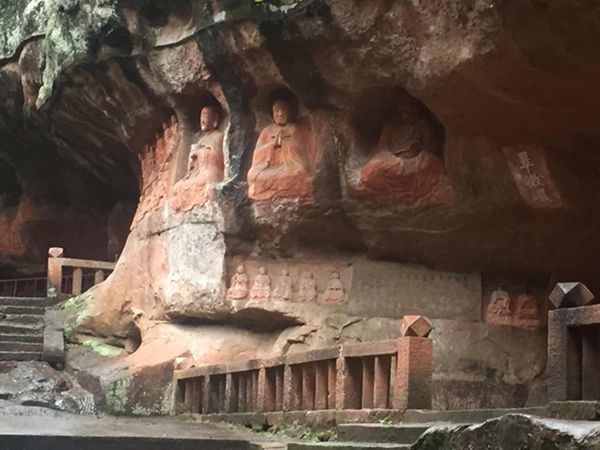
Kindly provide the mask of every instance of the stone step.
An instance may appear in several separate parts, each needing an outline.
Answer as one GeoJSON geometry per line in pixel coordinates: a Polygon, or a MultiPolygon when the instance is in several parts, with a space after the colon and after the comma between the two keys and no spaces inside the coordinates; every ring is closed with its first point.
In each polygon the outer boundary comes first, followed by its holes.
{"type": "Polygon", "coordinates": [[[335,441],[331,442],[305,443],[292,443],[288,444],[288,450],[319,450],[323,449],[342,450],[380,450],[384,449],[393,450],[406,450],[410,449],[411,445],[407,444],[378,443],[360,442],[342,442],[335,441]]]}
{"type": "Polygon", "coordinates": [[[0,315],[0,325],[10,324],[19,325],[27,325],[36,326],[40,327],[43,326],[43,317],[38,315],[18,314],[7,314],[3,316],[0,315]]]}
{"type": "Polygon", "coordinates": [[[4,351],[0,351],[0,361],[35,361],[41,359],[41,352],[24,352],[4,351]]]}
{"type": "Polygon", "coordinates": [[[338,439],[342,441],[376,442],[383,443],[412,444],[425,432],[432,426],[440,425],[439,423],[431,424],[410,424],[388,425],[373,423],[367,423],[363,424],[340,424],[336,427],[338,439]]]}
{"type": "Polygon", "coordinates": [[[23,305],[25,306],[0,305],[0,317],[4,314],[11,315],[32,315],[43,316],[45,312],[46,308],[42,306],[31,306],[23,305]]]}
{"type": "Polygon", "coordinates": [[[9,342],[32,343],[43,343],[43,334],[0,334],[0,342],[9,342]]]}
{"type": "Polygon", "coordinates": [[[485,409],[461,410],[446,410],[442,411],[426,410],[407,410],[403,417],[402,423],[407,424],[443,422],[448,422],[454,424],[469,424],[482,422],[508,414],[521,414],[544,417],[547,417],[548,412],[546,407],[532,407],[530,408],[485,409]]]}
{"type": "Polygon", "coordinates": [[[5,323],[0,321],[0,334],[8,334],[13,335],[17,334],[26,335],[41,335],[43,330],[41,326],[34,326],[30,324],[17,324],[5,323]]]}
{"type": "Polygon", "coordinates": [[[0,341],[0,351],[15,352],[42,352],[43,348],[43,344],[41,343],[24,342],[10,341],[0,341]]]}

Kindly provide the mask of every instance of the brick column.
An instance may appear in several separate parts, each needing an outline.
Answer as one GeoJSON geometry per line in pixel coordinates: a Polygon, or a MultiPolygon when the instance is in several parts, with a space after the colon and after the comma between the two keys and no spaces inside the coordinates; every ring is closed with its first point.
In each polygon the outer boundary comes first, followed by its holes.
{"type": "Polygon", "coordinates": [[[393,405],[394,409],[430,409],[432,397],[432,342],[429,338],[421,337],[402,337],[398,339],[398,349],[396,381],[394,403],[393,405]]]}
{"type": "Polygon", "coordinates": [[[380,409],[384,409],[388,408],[388,403],[389,393],[391,356],[377,356],[374,360],[374,408],[380,409]]]}
{"type": "Polygon", "coordinates": [[[47,270],[47,293],[48,297],[56,297],[60,296],[62,288],[62,263],[61,258],[64,252],[63,248],[50,248],[48,254],[49,254],[47,270]]]}
{"type": "Polygon", "coordinates": [[[284,385],[285,387],[284,380],[284,372],[285,370],[283,366],[274,369],[275,371],[275,411],[284,411],[284,385]]]}
{"type": "Polygon", "coordinates": [[[306,363],[302,365],[302,409],[307,410],[315,410],[315,370],[314,363],[306,363]]]}
{"type": "Polygon", "coordinates": [[[256,399],[256,412],[265,412],[271,410],[273,401],[272,400],[272,396],[270,390],[270,383],[268,383],[266,369],[263,367],[261,367],[258,372],[257,386],[256,399]]]}
{"type": "Polygon", "coordinates": [[[103,282],[105,278],[105,275],[103,270],[97,270],[94,275],[94,286],[103,282]]]}
{"type": "Polygon", "coordinates": [[[229,413],[238,412],[238,382],[237,377],[233,374],[229,373],[226,375],[225,392],[225,411],[229,413]]]}
{"type": "Polygon", "coordinates": [[[320,361],[315,364],[315,403],[314,408],[317,410],[323,410],[327,409],[328,405],[328,382],[329,372],[328,361],[320,361]]]}
{"type": "Polygon", "coordinates": [[[362,388],[361,409],[373,409],[374,385],[374,358],[370,357],[362,357],[362,388]]]}
{"type": "Polygon", "coordinates": [[[328,380],[328,388],[327,409],[336,409],[336,396],[337,386],[336,388],[337,380],[337,360],[327,360],[328,380]]]}
{"type": "Polygon", "coordinates": [[[346,358],[341,356],[337,359],[336,368],[337,366],[336,381],[336,409],[360,409],[361,399],[361,392],[362,388],[361,384],[362,368],[360,361],[354,358],[346,358]]]}
{"type": "Polygon", "coordinates": [[[72,295],[80,295],[82,291],[83,277],[83,270],[80,268],[76,268],[73,270],[72,289],[72,295]]]}
{"type": "Polygon", "coordinates": [[[247,373],[242,372],[237,374],[238,388],[238,412],[248,412],[247,397],[247,380],[246,382],[247,373]]]}

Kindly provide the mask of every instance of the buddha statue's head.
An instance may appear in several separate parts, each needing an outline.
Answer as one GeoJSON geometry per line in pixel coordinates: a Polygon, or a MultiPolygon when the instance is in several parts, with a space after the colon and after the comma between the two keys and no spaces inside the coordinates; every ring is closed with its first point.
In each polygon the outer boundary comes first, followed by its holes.
{"type": "Polygon", "coordinates": [[[266,275],[267,272],[265,267],[260,267],[259,271],[260,275],[266,275]]]}
{"type": "Polygon", "coordinates": [[[216,106],[208,105],[202,108],[200,116],[200,123],[201,129],[204,133],[213,131],[218,128],[220,119],[220,115],[218,110],[216,106]]]}
{"type": "Polygon", "coordinates": [[[239,265],[236,270],[237,273],[239,274],[243,274],[244,272],[244,267],[243,265],[239,265]]]}
{"type": "Polygon", "coordinates": [[[510,296],[508,292],[500,288],[497,288],[491,295],[491,299],[490,303],[493,304],[510,304],[511,300],[510,296]]]}
{"type": "Polygon", "coordinates": [[[273,102],[272,109],[272,113],[273,119],[276,124],[280,126],[284,126],[289,123],[294,121],[296,116],[295,109],[291,101],[284,99],[278,99],[273,102]]]}

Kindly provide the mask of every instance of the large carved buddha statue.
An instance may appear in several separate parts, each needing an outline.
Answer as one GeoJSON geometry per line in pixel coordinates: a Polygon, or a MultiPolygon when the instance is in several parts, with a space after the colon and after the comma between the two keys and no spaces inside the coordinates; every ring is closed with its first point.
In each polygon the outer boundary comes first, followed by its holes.
{"type": "Polygon", "coordinates": [[[219,110],[214,106],[210,105],[202,108],[200,116],[201,135],[196,143],[192,145],[188,161],[187,172],[184,178],[177,183],[171,203],[175,210],[188,210],[195,206],[200,206],[210,199],[214,199],[214,185],[222,182],[224,178],[223,133],[218,129],[220,120],[219,110]]]}
{"type": "Polygon", "coordinates": [[[436,154],[438,144],[434,134],[432,124],[412,106],[407,106],[385,123],[382,129],[376,149],[360,173],[360,181],[359,190],[372,200],[381,202],[413,206],[424,204],[445,204],[453,201],[453,191],[446,174],[444,163],[436,154]]]}
{"type": "Polygon", "coordinates": [[[311,174],[314,161],[312,135],[309,129],[303,125],[295,122],[296,118],[296,113],[293,103],[287,99],[278,99],[272,105],[273,123],[265,128],[260,135],[253,156],[252,166],[248,174],[249,197],[256,201],[261,201],[277,199],[299,199],[303,201],[312,201],[312,185],[311,174]]]}

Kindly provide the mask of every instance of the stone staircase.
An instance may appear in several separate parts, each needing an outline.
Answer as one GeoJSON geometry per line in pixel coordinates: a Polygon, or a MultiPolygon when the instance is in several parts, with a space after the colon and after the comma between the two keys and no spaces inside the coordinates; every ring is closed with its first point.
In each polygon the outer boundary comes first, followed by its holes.
{"type": "Polygon", "coordinates": [[[379,450],[383,449],[402,450],[410,449],[424,432],[433,427],[463,424],[470,424],[479,423],[508,414],[515,413],[545,417],[547,413],[546,407],[536,408],[502,409],[441,411],[410,410],[406,412],[402,423],[393,425],[373,423],[339,424],[336,428],[338,440],[327,442],[297,442],[288,444],[288,450],[318,450],[322,449],[341,450],[379,450]]]}
{"type": "Polygon", "coordinates": [[[21,361],[40,360],[42,353],[43,345],[44,315],[47,307],[55,305],[57,301],[40,298],[14,298],[0,297],[0,361],[21,361]]]}

